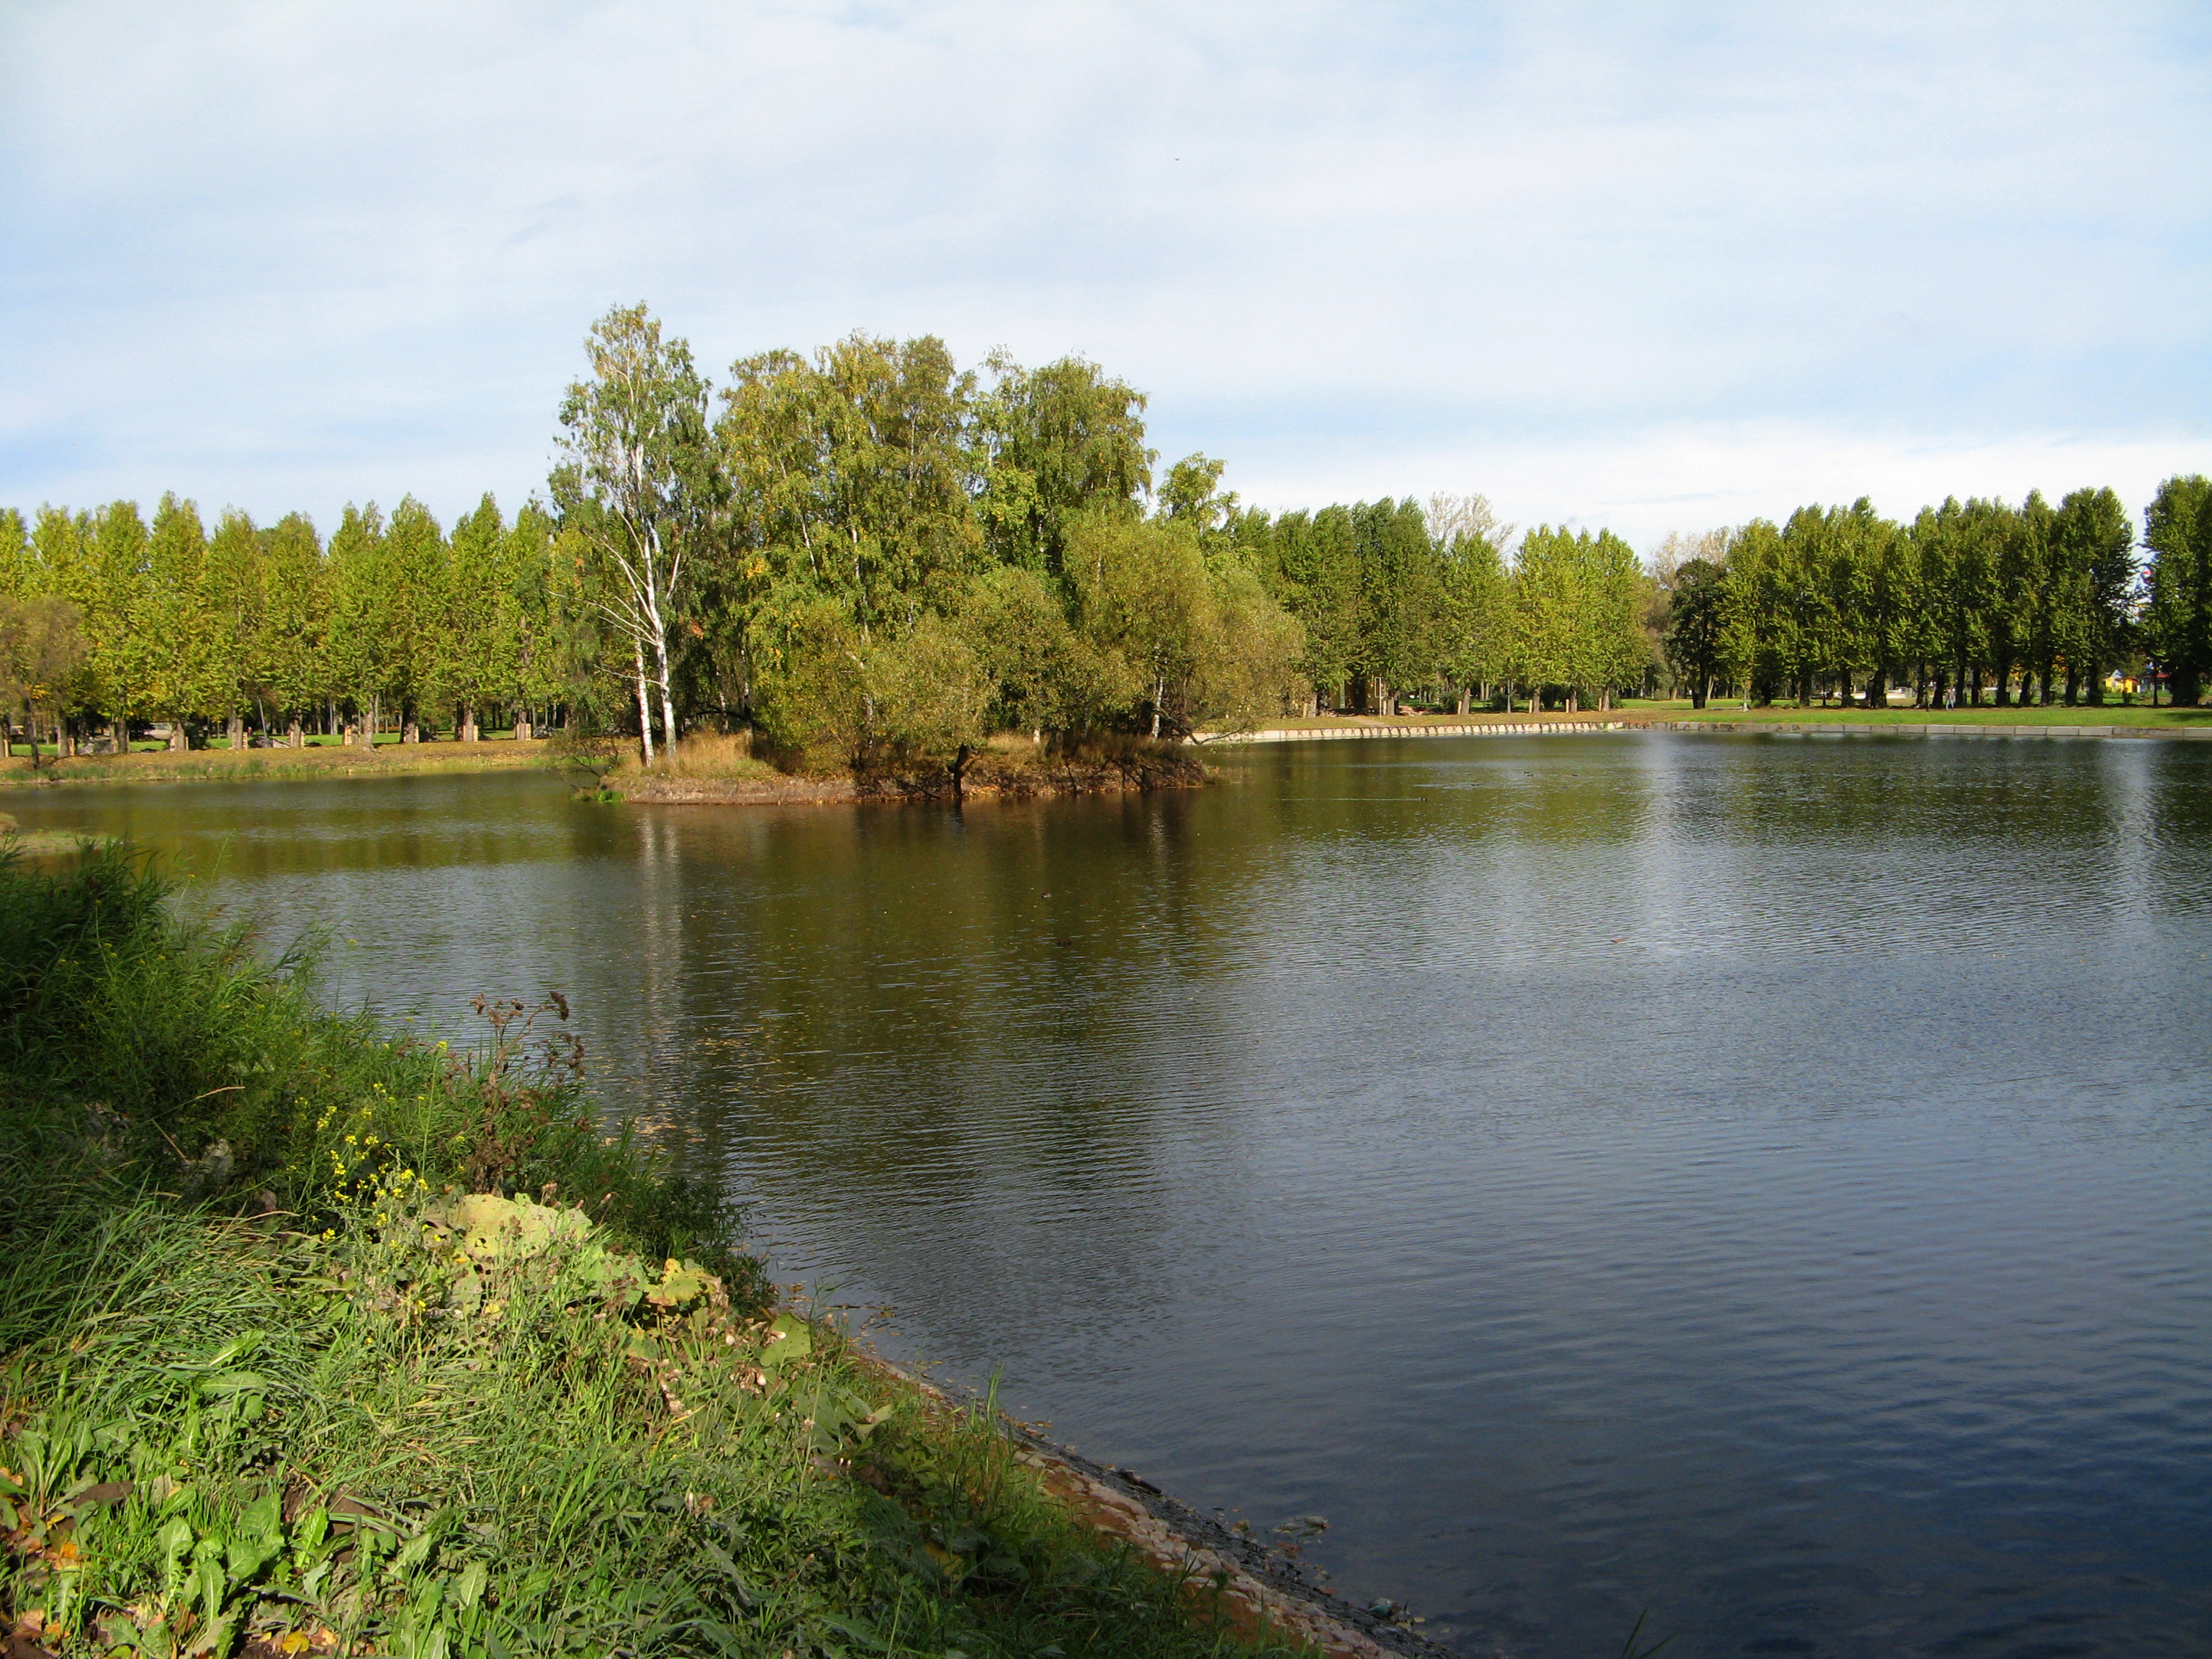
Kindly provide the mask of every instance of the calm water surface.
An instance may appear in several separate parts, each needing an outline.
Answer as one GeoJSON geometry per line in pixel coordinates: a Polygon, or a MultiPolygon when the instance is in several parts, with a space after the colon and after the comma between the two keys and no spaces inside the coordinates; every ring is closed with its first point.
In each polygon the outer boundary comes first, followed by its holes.
{"type": "Polygon", "coordinates": [[[470,995],[560,988],[580,1006],[609,1096],[671,1120],[699,1166],[722,1172],[785,1278],[896,1310],[884,1346],[970,1382],[1002,1370],[1008,1404],[1088,1451],[1264,1528],[1308,1513],[1333,1523],[1309,1554],[1347,1595],[1405,1600],[1468,1653],[1614,1655],[1639,1610],[1689,1654],[2203,1655],[2212,1643],[2212,744],[1624,737],[1297,745],[1230,757],[1234,782],[1194,795],[969,807],[732,811],[588,806],[535,775],[87,792],[7,800],[26,824],[125,830],[184,853],[219,902],[332,932],[328,994],[461,1036],[470,995]]]}

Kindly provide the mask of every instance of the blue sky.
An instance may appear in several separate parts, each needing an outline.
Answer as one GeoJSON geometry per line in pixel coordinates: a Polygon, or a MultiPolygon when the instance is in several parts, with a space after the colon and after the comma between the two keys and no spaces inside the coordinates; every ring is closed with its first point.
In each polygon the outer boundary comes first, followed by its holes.
{"type": "Polygon", "coordinates": [[[2201,6],[1095,4],[138,6],[12,0],[0,27],[0,501],[29,507],[179,491],[266,516],[415,492],[447,519],[490,488],[511,507],[539,485],[585,328],[611,303],[647,299],[717,376],[734,356],[866,331],[942,335],[964,362],[1002,344],[1029,362],[1080,351],[1149,392],[1157,447],[1221,456],[1246,501],[1276,507],[1438,490],[1486,492],[1509,520],[1613,525],[1638,542],[1863,493],[1897,514],[1934,497],[2112,483],[2134,510],[2168,472],[2212,470],[2212,13],[2201,6]]]}

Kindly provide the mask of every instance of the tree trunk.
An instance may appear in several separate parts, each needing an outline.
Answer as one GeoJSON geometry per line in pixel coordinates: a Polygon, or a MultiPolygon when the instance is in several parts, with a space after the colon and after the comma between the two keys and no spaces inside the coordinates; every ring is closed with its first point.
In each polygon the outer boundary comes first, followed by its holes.
{"type": "Polygon", "coordinates": [[[169,752],[188,752],[190,745],[189,733],[182,718],[172,720],[167,747],[169,752]]]}
{"type": "Polygon", "coordinates": [[[2069,660],[2065,676],[2063,699],[2066,707],[2075,707],[2077,702],[2079,686],[2078,673],[2075,665],[2069,660]]]}
{"type": "Polygon", "coordinates": [[[654,752],[652,728],[653,718],[649,691],[641,642],[633,640],[636,698],[640,716],[643,763],[649,767],[653,763],[654,752]]]}
{"type": "Polygon", "coordinates": [[[513,735],[514,741],[529,741],[532,735],[532,721],[526,715],[519,715],[515,720],[513,735]]]}
{"type": "Polygon", "coordinates": [[[476,712],[473,707],[465,705],[460,710],[457,734],[459,741],[465,744],[473,744],[481,740],[476,712]]]}
{"type": "Polygon", "coordinates": [[[234,712],[228,716],[226,725],[226,739],[228,747],[234,750],[245,747],[245,721],[242,715],[234,712]]]}
{"type": "Polygon", "coordinates": [[[295,714],[289,721],[286,735],[286,747],[295,750],[301,750],[306,746],[305,733],[301,722],[295,714]]]}
{"type": "Polygon", "coordinates": [[[400,740],[403,744],[419,744],[422,740],[419,723],[415,718],[404,718],[400,740]]]}

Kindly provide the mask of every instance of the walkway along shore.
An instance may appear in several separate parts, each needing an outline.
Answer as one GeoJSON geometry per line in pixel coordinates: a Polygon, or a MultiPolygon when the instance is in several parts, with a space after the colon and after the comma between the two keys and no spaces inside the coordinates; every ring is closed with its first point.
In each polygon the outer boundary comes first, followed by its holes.
{"type": "Polygon", "coordinates": [[[1602,719],[1599,718],[1419,723],[1414,722],[1265,729],[1243,733],[1200,734],[1188,741],[1204,746],[1369,738],[1481,738],[1600,734],[1644,731],[1807,738],[1856,736],[1952,738],[2043,738],[2212,739],[2212,726],[2189,728],[2140,726],[2009,725],[1976,722],[1792,721],[1752,720],[1735,721],[1602,719]]]}

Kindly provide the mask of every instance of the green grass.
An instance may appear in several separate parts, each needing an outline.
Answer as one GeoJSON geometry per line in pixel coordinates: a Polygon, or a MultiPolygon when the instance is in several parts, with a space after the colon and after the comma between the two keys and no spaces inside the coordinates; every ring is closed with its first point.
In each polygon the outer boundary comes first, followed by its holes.
{"type": "Polygon", "coordinates": [[[1181,1656],[1248,1651],[1186,1587],[1076,1522],[1016,1457],[993,1412],[952,1410],[852,1353],[835,1331],[768,1306],[758,1267],[732,1248],[736,1218],[590,1111],[557,1006],[484,1004],[491,1035],[472,1055],[398,1041],[316,1007],[298,963],[264,961],[246,933],[179,917],[173,892],[143,860],[109,847],[43,872],[0,855],[0,1620],[59,1654],[141,1659],[343,1652],[466,1659],[565,1654],[1181,1656]]]}

